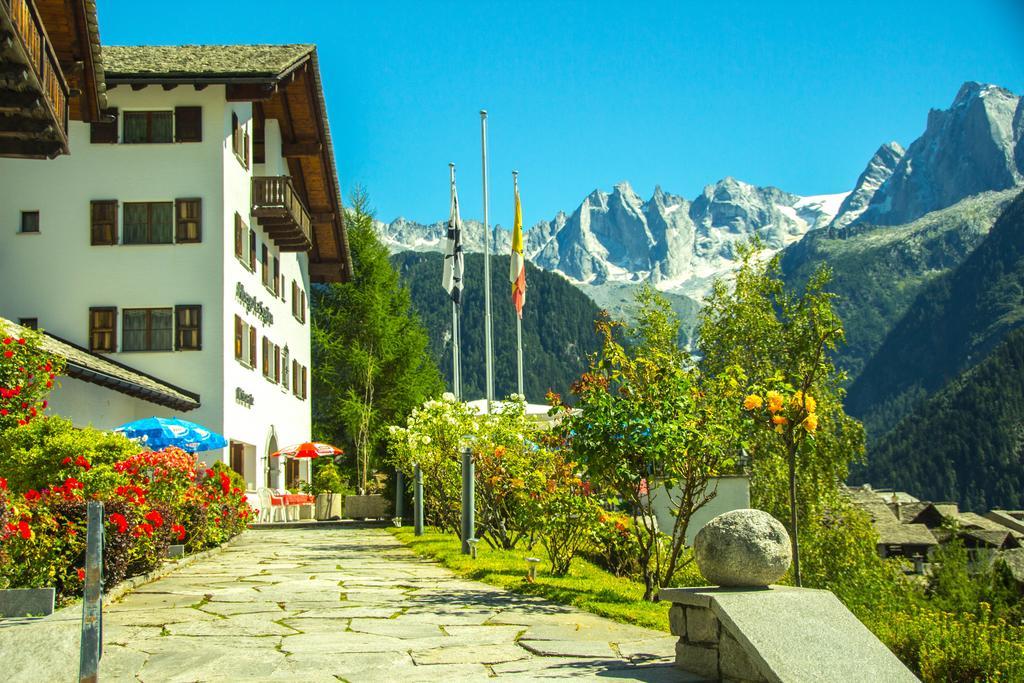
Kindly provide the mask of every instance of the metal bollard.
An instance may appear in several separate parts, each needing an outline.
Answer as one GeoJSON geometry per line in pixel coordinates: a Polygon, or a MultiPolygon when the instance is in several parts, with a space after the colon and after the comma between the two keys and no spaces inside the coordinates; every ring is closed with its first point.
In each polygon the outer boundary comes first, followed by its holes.
{"type": "Polygon", "coordinates": [[[470,540],[475,537],[475,504],[474,500],[475,494],[475,469],[472,457],[472,450],[468,447],[463,449],[462,458],[462,491],[461,508],[462,554],[467,555],[471,554],[470,540]]]}
{"type": "Polygon", "coordinates": [[[422,471],[418,463],[414,468],[414,536],[423,536],[424,522],[423,493],[423,486],[422,471]]]}
{"type": "Polygon", "coordinates": [[[87,509],[88,522],[87,531],[87,540],[80,648],[80,683],[97,683],[99,663],[102,656],[102,579],[103,523],[103,503],[98,501],[89,501],[87,509]]]}

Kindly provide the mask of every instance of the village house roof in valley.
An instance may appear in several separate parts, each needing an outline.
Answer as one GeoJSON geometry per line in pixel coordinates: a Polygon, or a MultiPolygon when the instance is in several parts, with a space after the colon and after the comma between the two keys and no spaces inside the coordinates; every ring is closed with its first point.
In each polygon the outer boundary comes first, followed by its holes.
{"type": "Polygon", "coordinates": [[[315,46],[308,44],[287,45],[104,46],[104,65],[108,87],[158,85],[168,89],[186,85],[200,89],[213,85],[225,85],[228,101],[253,101],[254,127],[254,161],[260,164],[263,154],[263,121],[272,117],[280,122],[283,148],[292,182],[309,212],[312,225],[312,247],[310,251],[310,277],[315,282],[333,282],[350,280],[352,269],[336,167],[315,46]]]}

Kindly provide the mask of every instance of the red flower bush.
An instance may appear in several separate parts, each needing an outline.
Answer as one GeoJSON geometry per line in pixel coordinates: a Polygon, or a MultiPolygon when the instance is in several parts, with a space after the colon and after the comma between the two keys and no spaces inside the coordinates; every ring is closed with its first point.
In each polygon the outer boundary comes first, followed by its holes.
{"type": "MultiPolygon", "coordinates": [[[[59,455],[51,461],[60,482],[27,489],[19,496],[10,499],[6,492],[7,480],[0,480],[0,588],[55,586],[62,601],[80,593],[82,582],[77,570],[84,562],[88,499],[99,499],[104,503],[107,531],[104,537],[104,584],[107,589],[130,575],[148,572],[160,563],[170,542],[184,542],[189,553],[222,543],[243,530],[251,515],[241,487],[232,485],[235,474],[221,464],[199,470],[195,456],[174,448],[155,452],[131,453],[114,462],[82,456],[59,455]]],[[[19,473],[19,481],[36,481],[19,473]]]]}

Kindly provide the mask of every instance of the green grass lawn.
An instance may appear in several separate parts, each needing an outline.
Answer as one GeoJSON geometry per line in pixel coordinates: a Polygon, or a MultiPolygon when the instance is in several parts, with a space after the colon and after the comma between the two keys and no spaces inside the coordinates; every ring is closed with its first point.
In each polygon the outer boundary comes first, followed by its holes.
{"type": "Polygon", "coordinates": [[[453,535],[427,529],[422,537],[416,537],[411,527],[388,529],[417,554],[435,559],[459,575],[520,593],[539,596],[557,603],[574,606],[586,611],[618,621],[668,632],[668,603],[643,601],[643,584],[626,578],[618,577],[581,558],[574,559],[569,575],[562,577],[551,576],[550,567],[542,548],[538,547],[531,551],[520,549],[509,551],[492,549],[483,542],[478,545],[478,556],[475,560],[461,553],[461,542],[453,535]],[[526,579],[529,556],[540,557],[542,561],[538,567],[536,582],[531,584],[526,579]]]}

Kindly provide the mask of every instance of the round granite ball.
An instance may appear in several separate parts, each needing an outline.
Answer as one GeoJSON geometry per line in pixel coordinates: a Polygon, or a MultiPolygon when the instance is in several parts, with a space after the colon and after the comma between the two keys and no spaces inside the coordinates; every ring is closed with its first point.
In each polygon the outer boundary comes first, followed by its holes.
{"type": "Polygon", "coordinates": [[[738,509],[719,515],[708,522],[698,533],[694,541],[695,560],[704,578],[711,584],[730,587],[762,587],[774,583],[784,575],[791,563],[791,542],[785,527],[777,520],[766,512],[755,509],[738,509]]]}

